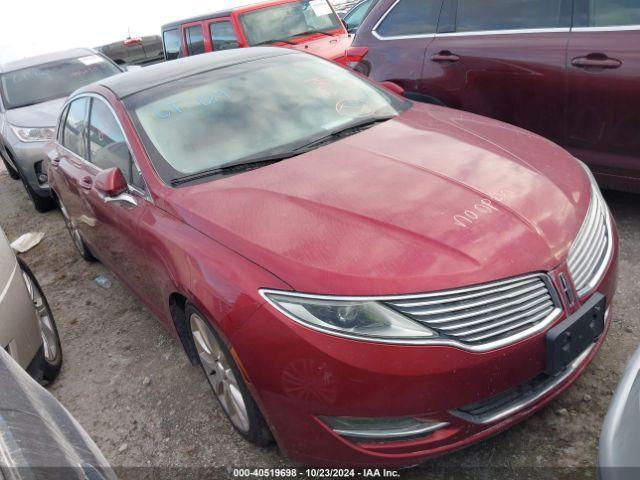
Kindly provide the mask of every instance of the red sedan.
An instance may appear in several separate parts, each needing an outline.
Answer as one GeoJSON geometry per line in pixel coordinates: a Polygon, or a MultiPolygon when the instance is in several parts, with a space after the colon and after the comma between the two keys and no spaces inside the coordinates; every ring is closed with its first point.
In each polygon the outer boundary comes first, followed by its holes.
{"type": "Polygon", "coordinates": [[[126,284],[179,340],[193,363],[201,365],[219,403],[239,433],[258,445],[274,439],[289,458],[306,464],[407,466],[486,438],[517,423],[549,402],[578,377],[605,340],[615,288],[618,242],[615,224],[594,180],[583,165],[551,142],[515,127],[464,112],[411,102],[332,63],[303,53],[277,48],[255,48],[187,58],[107,78],[72,94],[62,112],[55,141],[47,145],[49,179],[74,242],[84,259],[98,258],[126,284]]]}

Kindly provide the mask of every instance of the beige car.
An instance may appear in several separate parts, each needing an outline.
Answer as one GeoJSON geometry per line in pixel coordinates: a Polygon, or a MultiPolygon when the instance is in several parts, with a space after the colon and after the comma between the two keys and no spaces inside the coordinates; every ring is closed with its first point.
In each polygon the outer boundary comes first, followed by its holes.
{"type": "Polygon", "coordinates": [[[16,362],[37,380],[47,383],[53,381],[58,375],[62,362],[62,352],[58,333],[50,307],[37,281],[25,263],[17,259],[4,234],[0,229],[0,348],[4,348],[16,362]]]}

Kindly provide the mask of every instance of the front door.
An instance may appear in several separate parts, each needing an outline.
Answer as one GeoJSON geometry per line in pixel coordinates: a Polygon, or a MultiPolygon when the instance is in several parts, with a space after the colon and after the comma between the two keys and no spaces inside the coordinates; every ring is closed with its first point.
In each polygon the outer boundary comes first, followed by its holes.
{"type": "Polygon", "coordinates": [[[566,51],[571,23],[571,0],[446,0],[440,18],[437,37],[428,47],[420,88],[425,95],[438,99],[448,106],[490,117],[513,124],[542,135],[561,144],[564,140],[564,117],[566,82],[566,51]]]}
{"type": "Polygon", "coordinates": [[[567,147],[574,155],[587,163],[597,174],[603,185],[615,188],[640,190],[640,3],[636,0],[577,0],[576,15],[568,49],[569,80],[567,123],[568,130],[567,147]]]}

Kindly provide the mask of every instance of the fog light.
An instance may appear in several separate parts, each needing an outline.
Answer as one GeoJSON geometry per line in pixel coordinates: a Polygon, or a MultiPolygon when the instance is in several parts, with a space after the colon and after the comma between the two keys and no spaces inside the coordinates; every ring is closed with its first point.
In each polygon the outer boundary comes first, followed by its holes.
{"type": "Polygon", "coordinates": [[[320,417],[334,432],[344,437],[364,441],[396,441],[425,436],[445,427],[449,425],[447,422],[439,422],[430,420],[411,417],[377,418],[333,417],[320,417]]]}
{"type": "Polygon", "coordinates": [[[40,184],[45,184],[48,182],[48,178],[47,174],[43,173],[40,173],[38,176],[38,180],[40,184]]]}

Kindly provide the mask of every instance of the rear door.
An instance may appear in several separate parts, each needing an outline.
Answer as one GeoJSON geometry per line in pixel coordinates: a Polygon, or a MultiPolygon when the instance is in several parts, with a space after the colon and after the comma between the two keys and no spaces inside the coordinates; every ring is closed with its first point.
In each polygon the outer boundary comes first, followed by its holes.
{"type": "Polygon", "coordinates": [[[420,76],[427,47],[434,37],[441,8],[442,0],[399,0],[387,4],[387,8],[374,25],[371,31],[360,29],[357,38],[357,45],[369,46],[369,51],[365,59],[371,66],[370,76],[376,81],[393,81],[401,85],[408,91],[415,91],[416,83],[420,76]]]}
{"type": "Polygon", "coordinates": [[[85,190],[91,186],[92,167],[83,160],[87,154],[87,144],[86,129],[89,101],[88,97],[81,97],[72,101],[66,108],[59,131],[56,147],[56,151],[51,158],[52,172],[56,177],[57,193],[72,222],[81,233],[83,238],[87,238],[90,228],[87,222],[87,218],[84,214],[83,195],[85,190]]]}
{"type": "Polygon", "coordinates": [[[640,190],[640,2],[636,0],[576,0],[576,15],[568,49],[569,79],[567,122],[567,147],[576,156],[590,165],[604,185],[615,188],[640,190]]]}
{"type": "Polygon", "coordinates": [[[210,44],[203,31],[204,24],[201,21],[182,25],[183,36],[185,44],[186,55],[189,56],[210,52],[211,48],[210,44]]]}
{"type": "Polygon", "coordinates": [[[207,30],[211,47],[211,51],[218,51],[239,48],[239,41],[232,23],[229,17],[212,21],[207,24],[207,30]]]}
{"type": "Polygon", "coordinates": [[[437,36],[429,46],[425,61],[420,90],[423,94],[441,101],[448,106],[495,118],[535,132],[560,143],[564,141],[564,118],[566,83],[566,52],[571,23],[572,0],[446,0],[441,14],[437,36]]]}

